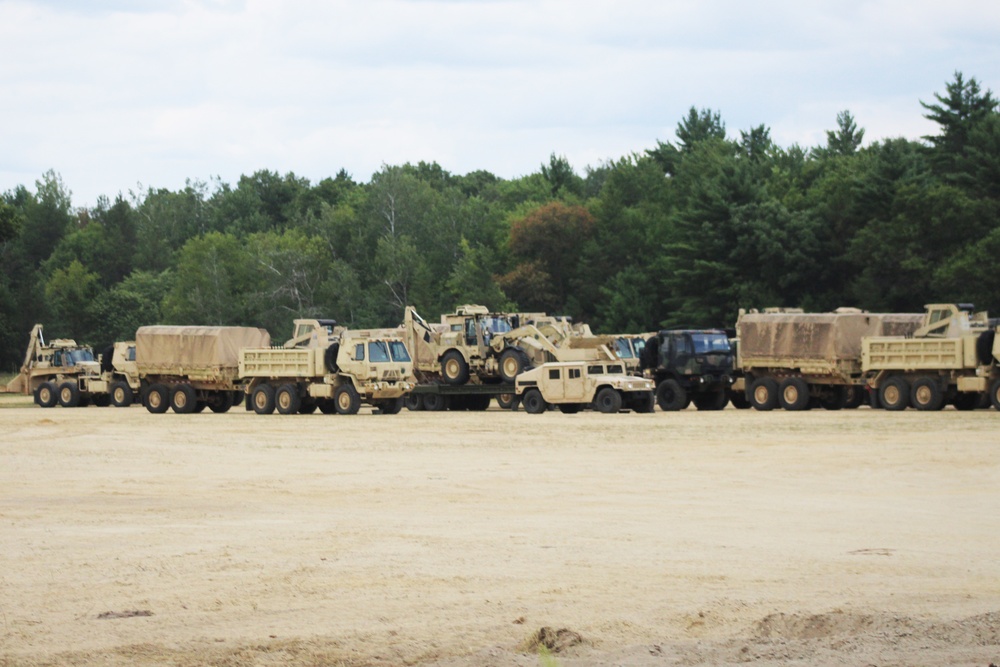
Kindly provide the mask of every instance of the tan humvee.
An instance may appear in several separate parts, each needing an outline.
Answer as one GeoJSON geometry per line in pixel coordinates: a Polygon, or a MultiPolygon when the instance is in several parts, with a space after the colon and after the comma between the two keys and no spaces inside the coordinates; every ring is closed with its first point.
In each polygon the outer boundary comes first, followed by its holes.
{"type": "Polygon", "coordinates": [[[654,402],[654,384],[652,380],[626,374],[622,362],[591,362],[577,361],[547,363],[521,373],[515,380],[515,392],[527,412],[537,414],[544,412],[549,404],[556,404],[562,413],[575,413],[591,405],[603,413],[617,413],[623,408],[645,413],[653,412],[654,402]]]}

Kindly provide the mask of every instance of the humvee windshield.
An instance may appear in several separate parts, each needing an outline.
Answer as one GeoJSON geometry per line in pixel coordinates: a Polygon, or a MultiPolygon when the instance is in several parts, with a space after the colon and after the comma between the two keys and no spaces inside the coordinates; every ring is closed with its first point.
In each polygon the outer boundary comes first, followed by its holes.
{"type": "Polygon", "coordinates": [[[717,334],[692,334],[691,336],[696,354],[721,353],[730,353],[731,349],[728,337],[722,333],[717,334]]]}

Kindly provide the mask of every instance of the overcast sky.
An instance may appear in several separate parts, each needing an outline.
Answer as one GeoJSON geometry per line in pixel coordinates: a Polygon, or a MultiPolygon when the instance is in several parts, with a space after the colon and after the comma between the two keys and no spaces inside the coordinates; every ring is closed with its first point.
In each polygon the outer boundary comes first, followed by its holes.
{"type": "Polygon", "coordinates": [[[668,0],[549,1],[483,0],[282,0],[0,0],[0,193],[25,184],[30,190],[48,168],[60,173],[77,207],[140,188],[182,189],[186,179],[235,181],[259,169],[294,173],[316,182],[343,169],[364,182],[383,165],[434,160],[453,174],[485,169],[507,179],[537,171],[552,153],[565,155],[577,171],[673,140],[676,124],[692,106],[720,111],[730,137],[763,122],[779,145],[820,145],[842,109],[850,110],[870,141],[888,137],[918,138],[933,131],[919,104],[942,92],[957,70],[1000,93],[1000,1],[889,0],[819,2],[668,0]]]}

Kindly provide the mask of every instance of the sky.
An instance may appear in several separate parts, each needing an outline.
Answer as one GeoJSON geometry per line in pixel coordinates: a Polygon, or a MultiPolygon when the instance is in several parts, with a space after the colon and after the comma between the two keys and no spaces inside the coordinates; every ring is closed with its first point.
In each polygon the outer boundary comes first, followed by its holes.
{"type": "Polygon", "coordinates": [[[675,140],[675,128],[691,107],[719,111],[730,138],[763,123],[780,146],[821,146],[839,111],[850,110],[868,142],[901,136],[913,139],[936,132],[919,101],[932,102],[958,70],[995,92],[1000,91],[1000,4],[994,0],[843,0],[837,1],[651,0],[0,0],[0,194],[22,185],[31,190],[48,169],[59,173],[77,208],[152,188],[183,189],[187,180],[236,183],[241,175],[265,169],[318,181],[344,170],[363,183],[384,166],[430,161],[457,175],[483,169],[508,179],[536,172],[552,153],[566,158],[577,172],[675,140]]]}

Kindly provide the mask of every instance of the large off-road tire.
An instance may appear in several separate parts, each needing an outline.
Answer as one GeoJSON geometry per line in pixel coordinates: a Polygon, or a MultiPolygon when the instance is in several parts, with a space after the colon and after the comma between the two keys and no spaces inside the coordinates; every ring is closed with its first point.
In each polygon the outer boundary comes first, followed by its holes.
{"type": "Polygon", "coordinates": [[[81,397],[79,387],[75,381],[67,381],[60,384],[58,390],[58,398],[60,406],[65,408],[72,407],[78,407],[81,402],[81,397]]]}
{"type": "Polygon", "coordinates": [[[464,385],[469,381],[470,371],[468,363],[463,356],[458,350],[450,350],[443,355],[441,362],[441,374],[445,383],[451,385],[464,385]]]}
{"type": "Polygon", "coordinates": [[[296,385],[288,383],[280,386],[275,393],[275,405],[279,414],[288,415],[297,413],[301,405],[301,400],[296,385]]]}
{"type": "Polygon", "coordinates": [[[304,415],[316,413],[318,406],[316,398],[308,397],[301,398],[299,407],[296,413],[304,415]]]}
{"type": "Polygon", "coordinates": [[[423,410],[432,412],[448,410],[450,403],[447,397],[440,394],[429,394],[423,394],[423,410]]]}
{"type": "Polygon", "coordinates": [[[359,395],[352,385],[348,384],[338,386],[334,394],[334,400],[338,414],[345,415],[353,415],[358,413],[361,403],[359,395]]]}
{"type": "Polygon", "coordinates": [[[910,402],[917,410],[924,411],[933,411],[942,410],[944,403],[944,394],[939,384],[934,378],[926,377],[921,377],[914,381],[911,386],[910,395],[910,402]]]}
{"type": "Polygon", "coordinates": [[[834,411],[841,410],[846,406],[848,395],[849,387],[840,385],[825,387],[822,394],[819,399],[819,405],[824,409],[834,411]]]}
{"type": "Polygon", "coordinates": [[[110,387],[110,394],[111,404],[117,407],[128,407],[132,405],[134,399],[134,395],[130,386],[125,381],[114,381],[110,387]]]}
{"type": "Polygon", "coordinates": [[[194,413],[197,409],[198,403],[196,390],[190,385],[186,384],[180,384],[173,387],[170,397],[170,404],[173,411],[179,414],[189,414],[194,413]]]}
{"type": "Polygon", "coordinates": [[[622,405],[622,396],[618,391],[610,387],[603,387],[598,392],[594,400],[594,405],[601,413],[608,414],[612,414],[620,412],[622,405]]]}
{"type": "Polygon", "coordinates": [[[502,409],[512,409],[516,402],[516,394],[510,393],[505,393],[503,394],[497,394],[496,399],[497,405],[502,409]]]}
{"type": "Polygon", "coordinates": [[[642,413],[646,414],[654,412],[656,403],[655,396],[653,391],[643,391],[641,392],[634,392],[630,400],[630,407],[637,413],[642,413]]]}
{"type": "Polygon", "coordinates": [[[656,388],[656,401],[662,411],[676,411],[684,409],[688,407],[690,401],[684,388],[675,379],[669,378],[659,383],[656,388]]]}
{"type": "Polygon", "coordinates": [[[34,396],[35,403],[41,407],[46,408],[54,407],[59,402],[59,393],[55,384],[50,381],[46,381],[36,388],[34,396]]]}
{"type": "Polygon", "coordinates": [[[471,411],[485,411],[489,408],[492,398],[488,395],[473,395],[469,397],[470,399],[468,409],[471,411]]]}
{"type": "Polygon", "coordinates": [[[525,352],[516,348],[507,348],[501,355],[499,361],[499,369],[501,378],[504,382],[513,383],[518,375],[531,367],[531,363],[529,358],[525,352]]]}
{"type": "Polygon", "coordinates": [[[750,409],[751,405],[746,396],[746,392],[742,390],[730,390],[728,393],[729,400],[733,407],[740,410],[750,409]]]}
{"type": "Polygon", "coordinates": [[[951,402],[958,411],[971,411],[977,409],[981,403],[982,394],[971,392],[957,392],[951,402]]]}
{"type": "Polygon", "coordinates": [[[989,395],[990,402],[995,410],[1000,411],[1000,379],[993,382],[990,388],[989,395]]]}
{"type": "Polygon", "coordinates": [[[262,415],[271,414],[275,411],[275,392],[273,386],[266,384],[262,384],[255,388],[251,396],[251,404],[255,413],[262,415]]]}
{"type": "Polygon", "coordinates": [[[693,396],[693,402],[697,410],[704,411],[716,411],[724,409],[728,403],[729,399],[725,390],[720,389],[713,391],[707,392],[693,396]]]}
{"type": "Polygon", "coordinates": [[[791,411],[800,411],[809,409],[810,395],[809,386],[803,378],[797,377],[790,377],[784,379],[779,386],[779,404],[783,409],[791,411]]]}
{"type": "Polygon", "coordinates": [[[165,384],[157,383],[148,387],[145,393],[144,404],[148,412],[155,414],[163,414],[170,408],[170,393],[169,389],[165,384]]]}
{"type": "Polygon", "coordinates": [[[545,401],[538,389],[529,389],[522,395],[521,404],[529,414],[540,414],[545,412],[547,406],[545,401]]]}
{"type": "Polygon", "coordinates": [[[892,377],[885,381],[879,389],[878,394],[879,402],[883,408],[889,411],[900,411],[904,410],[908,407],[910,398],[910,390],[909,383],[901,376],[892,377]]]}
{"type": "Polygon", "coordinates": [[[756,410],[761,411],[769,411],[778,407],[779,396],[778,385],[777,381],[769,377],[755,379],[751,386],[750,397],[751,406],[756,410]]]}
{"type": "Polygon", "coordinates": [[[95,407],[106,407],[110,406],[111,402],[111,398],[109,394],[93,394],[89,397],[92,403],[95,407]]]}
{"type": "Polygon", "coordinates": [[[336,414],[336,404],[332,399],[326,398],[317,399],[316,403],[321,413],[327,415],[336,414]]]}
{"type": "Polygon", "coordinates": [[[852,385],[845,388],[846,392],[845,401],[843,407],[845,409],[856,409],[866,402],[867,398],[867,393],[865,387],[862,385],[852,385]]]}
{"type": "Polygon", "coordinates": [[[379,414],[386,415],[397,415],[402,409],[404,400],[401,398],[397,398],[395,399],[388,399],[381,401],[378,406],[379,410],[379,414]]]}
{"type": "Polygon", "coordinates": [[[237,397],[235,392],[225,391],[215,392],[210,398],[207,405],[212,412],[220,414],[228,412],[237,402],[237,397]]]}
{"type": "Polygon", "coordinates": [[[409,393],[404,398],[404,404],[408,411],[424,411],[424,406],[423,395],[419,394],[409,393]]]}
{"type": "Polygon", "coordinates": [[[337,362],[337,356],[338,358],[340,343],[332,343],[326,350],[324,354],[324,362],[327,369],[330,373],[339,373],[339,366],[337,362]]]}

